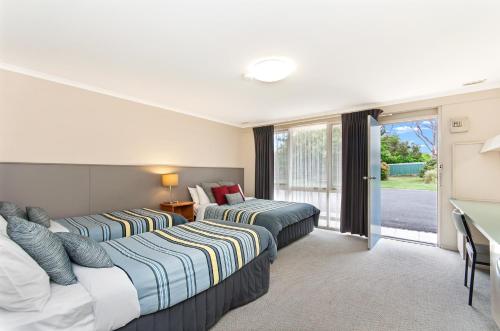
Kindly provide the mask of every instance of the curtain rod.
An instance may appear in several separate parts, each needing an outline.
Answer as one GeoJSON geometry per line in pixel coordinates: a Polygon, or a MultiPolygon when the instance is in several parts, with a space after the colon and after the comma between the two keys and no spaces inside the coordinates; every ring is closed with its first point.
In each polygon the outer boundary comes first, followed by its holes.
{"type": "MultiPolygon", "coordinates": [[[[434,112],[434,115],[437,114],[437,107],[423,107],[423,108],[399,110],[392,110],[394,111],[387,110],[386,114],[382,113],[381,117],[385,119],[379,121],[390,122],[392,118],[399,120],[404,119],[405,116],[414,116],[420,114],[425,115],[429,115],[434,112]]],[[[296,125],[302,125],[315,123],[320,122],[329,122],[340,123],[340,119],[342,114],[337,114],[333,115],[329,115],[321,116],[310,118],[287,121],[273,125],[277,128],[284,128],[296,125]]]]}
{"type": "Polygon", "coordinates": [[[305,119],[296,120],[288,121],[280,123],[273,125],[277,128],[282,128],[291,126],[296,125],[310,124],[318,122],[336,122],[340,123],[341,114],[336,114],[338,115],[332,115],[317,117],[305,119]]]}

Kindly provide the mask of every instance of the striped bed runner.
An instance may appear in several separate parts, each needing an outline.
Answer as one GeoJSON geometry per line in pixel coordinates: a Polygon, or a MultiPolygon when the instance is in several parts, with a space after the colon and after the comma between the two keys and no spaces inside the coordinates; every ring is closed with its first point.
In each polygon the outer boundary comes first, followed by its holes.
{"type": "Polygon", "coordinates": [[[170,228],[105,242],[101,244],[109,254],[115,265],[123,269],[128,275],[137,290],[141,309],[141,315],[147,314],[170,307],[216,285],[240,269],[261,253],[265,249],[272,249],[274,253],[276,248],[270,233],[263,228],[240,225],[236,224],[232,225],[214,221],[200,221],[170,228]]]}
{"type": "Polygon", "coordinates": [[[216,219],[235,222],[238,223],[251,224],[253,225],[257,216],[262,213],[290,206],[297,203],[291,202],[257,199],[251,199],[239,204],[232,205],[212,206],[208,206],[205,210],[204,219],[216,219]]]}
{"type": "Polygon", "coordinates": [[[99,242],[125,237],[145,232],[149,232],[158,229],[162,229],[171,227],[175,225],[187,223],[185,218],[176,214],[145,208],[139,208],[141,209],[124,210],[86,216],[72,217],[54,220],[71,232],[77,233],[91,238],[99,242]]]}

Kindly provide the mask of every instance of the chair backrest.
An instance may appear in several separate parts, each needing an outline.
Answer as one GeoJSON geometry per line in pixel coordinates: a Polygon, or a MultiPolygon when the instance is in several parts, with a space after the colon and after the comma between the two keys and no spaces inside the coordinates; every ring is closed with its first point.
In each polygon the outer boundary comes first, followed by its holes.
{"type": "Polygon", "coordinates": [[[471,245],[474,252],[475,254],[476,250],[470,230],[467,223],[465,215],[459,210],[455,208],[452,212],[452,218],[455,226],[458,232],[459,232],[464,236],[465,236],[467,240],[471,245]]]}
{"type": "Polygon", "coordinates": [[[456,209],[455,208],[452,212],[452,218],[455,226],[458,232],[460,232],[462,235],[467,237],[467,232],[465,226],[464,227],[463,216],[464,216],[460,210],[456,209]]]}

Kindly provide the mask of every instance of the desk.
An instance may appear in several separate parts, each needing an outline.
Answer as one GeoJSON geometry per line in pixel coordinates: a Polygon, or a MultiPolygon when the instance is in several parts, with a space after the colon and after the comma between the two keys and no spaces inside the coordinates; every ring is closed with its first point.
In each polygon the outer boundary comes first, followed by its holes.
{"type": "Polygon", "coordinates": [[[492,316],[499,327],[500,325],[500,266],[497,262],[500,257],[500,203],[472,201],[457,200],[451,199],[450,201],[453,206],[461,210],[467,216],[469,221],[490,241],[490,265],[491,302],[492,316]]]}

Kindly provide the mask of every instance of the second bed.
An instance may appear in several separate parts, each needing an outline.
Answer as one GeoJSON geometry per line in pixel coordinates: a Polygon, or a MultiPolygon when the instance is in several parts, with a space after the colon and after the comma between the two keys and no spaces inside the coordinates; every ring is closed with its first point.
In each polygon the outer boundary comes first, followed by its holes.
{"type": "Polygon", "coordinates": [[[277,247],[281,248],[302,237],[313,231],[315,226],[318,226],[320,210],[311,204],[260,199],[247,199],[244,202],[232,205],[223,205],[211,204],[201,205],[197,207],[196,220],[214,219],[239,223],[263,226],[270,231],[276,241],[277,247]]]}

